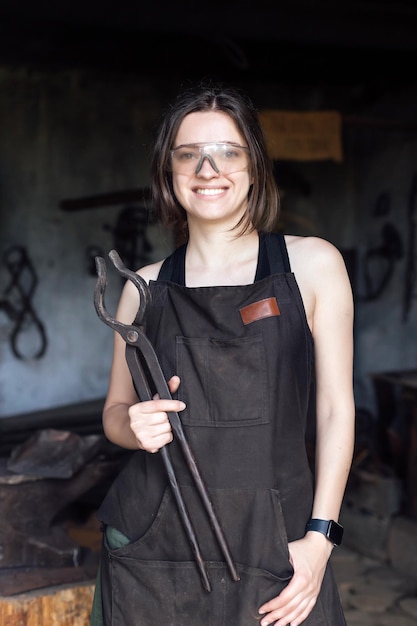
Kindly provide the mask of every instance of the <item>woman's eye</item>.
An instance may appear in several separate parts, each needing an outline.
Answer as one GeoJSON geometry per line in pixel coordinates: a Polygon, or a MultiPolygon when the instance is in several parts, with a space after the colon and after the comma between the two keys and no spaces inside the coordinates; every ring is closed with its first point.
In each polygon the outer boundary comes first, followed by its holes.
{"type": "Polygon", "coordinates": [[[183,152],[178,155],[179,160],[184,161],[191,160],[196,158],[196,156],[194,153],[190,152],[183,152]]]}

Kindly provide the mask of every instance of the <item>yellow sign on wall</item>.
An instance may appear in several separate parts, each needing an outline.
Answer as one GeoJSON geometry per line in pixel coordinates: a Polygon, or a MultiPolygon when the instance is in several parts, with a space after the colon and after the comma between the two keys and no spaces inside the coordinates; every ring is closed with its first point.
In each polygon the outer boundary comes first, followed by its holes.
{"type": "Polygon", "coordinates": [[[275,159],[305,161],[332,160],[339,163],[343,161],[342,134],[342,121],[340,113],[333,111],[323,111],[301,112],[278,110],[265,110],[260,112],[260,121],[266,137],[270,158],[275,159]]]}

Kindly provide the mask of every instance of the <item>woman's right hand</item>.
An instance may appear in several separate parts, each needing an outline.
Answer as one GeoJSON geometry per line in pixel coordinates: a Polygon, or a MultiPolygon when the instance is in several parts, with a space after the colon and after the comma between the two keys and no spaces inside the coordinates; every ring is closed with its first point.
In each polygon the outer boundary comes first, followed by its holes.
{"type": "MultiPolygon", "coordinates": [[[[130,420],[130,427],[134,434],[138,443],[139,448],[151,453],[155,453],[161,448],[173,440],[173,435],[167,412],[178,412],[183,411],[186,405],[181,401],[173,399],[169,400],[156,397],[152,400],[136,403],[129,408],[128,412],[130,420]]],[[[167,382],[171,393],[175,393],[179,387],[180,381],[179,376],[174,376],[167,382]]]]}

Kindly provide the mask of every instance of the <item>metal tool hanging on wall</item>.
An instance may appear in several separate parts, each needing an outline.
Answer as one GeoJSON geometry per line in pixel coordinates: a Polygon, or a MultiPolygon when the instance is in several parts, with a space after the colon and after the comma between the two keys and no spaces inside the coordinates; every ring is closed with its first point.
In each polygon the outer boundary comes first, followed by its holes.
{"type": "MultiPolygon", "coordinates": [[[[60,202],[60,209],[66,212],[74,212],[124,204],[118,215],[115,225],[104,224],[104,229],[113,233],[114,248],[117,249],[124,263],[129,267],[138,268],[150,262],[150,254],[153,249],[152,245],[147,236],[147,229],[149,225],[156,223],[156,218],[151,208],[151,195],[149,187],[93,195],[81,198],[65,199],[60,202]]],[[[95,244],[88,246],[85,252],[88,270],[92,276],[96,273],[95,256],[102,256],[101,252],[95,244]]]]}
{"type": "Polygon", "coordinates": [[[114,249],[117,249],[120,256],[126,266],[131,267],[138,268],[150,262],[150,257],[153,247],[147,236],[147,227],[152,221],[146,206],[138,206],[130,205],[122,208],[117,217],[116,225],[112,226],[106,225],[103,227],[113,233],[114,249]]]}
{"type": "Polygon", "coordinates": [[[387,286],[393,274],[394,270],[395,262],[403,256],[403,245],[399,233],[392,223],[387,223],[383,225],[381,232],[381,244],[368,250],[365,257],[364,276],[366,288],[366,300],[375,300],[381,295],[387,286]],[[374,276],[372,276],[371,263],[376,260],[381,270],[377,283],[374,276]]]}
{"type": "Polygon", "coordinates": [[[25,360],[41,358],[46,353],[47,343],[46,332],[44,326],[37,315],[32,305],[32,299],[38,282],[38,278],[26,250],[23,246],[15,245],[6,250],[3,256],[3,263],[10,275],[10,280],[4,291],[0,300],[0,307],[14,324],[10,337],[11,347],[14,355],[19,359],[25,360]],[[33,344],[33,337],[28,341],[28,334],[34,329],[38,338],[32,353],[28,351],[33,344]],[[24,345],[25,351],[21,350],[24,345]]]}
{"type": "MultiPolygon", "coordinates": [[[[404,254],[402,241],[398,230],[391,222],[387,222],[382,226],[380,236],[382,241],[377,245],[368,249],[365,254],[364,263],[364,278],[366,293],[362,299],[366,301],[375,300],[379,298],[388,285],[393,275],[395,264],[404,254]]],[[[390,208],[390,195],[385,192],[378,195],[374,212],[374,217],[385,217],[389,214],[390,208]]]]}

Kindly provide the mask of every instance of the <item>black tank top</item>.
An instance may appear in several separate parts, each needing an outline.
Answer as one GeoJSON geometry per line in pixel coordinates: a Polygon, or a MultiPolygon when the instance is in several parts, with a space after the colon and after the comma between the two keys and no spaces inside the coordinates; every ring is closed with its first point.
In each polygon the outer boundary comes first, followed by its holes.
{"type": "MultiPolygon", "coordinates": [[[[281,233],[259,233],[259,246],[258,261],[254,283],[259,281],[274,273],[291,272],[290,264],[284,237],[281,233]]],[[[158,277],[158,280],[170,281],[180,285],[185,286],[185,259],[187,244],[184,244],[176,249],[174,253],[166,259],[161,267],[158,277]]]]}

